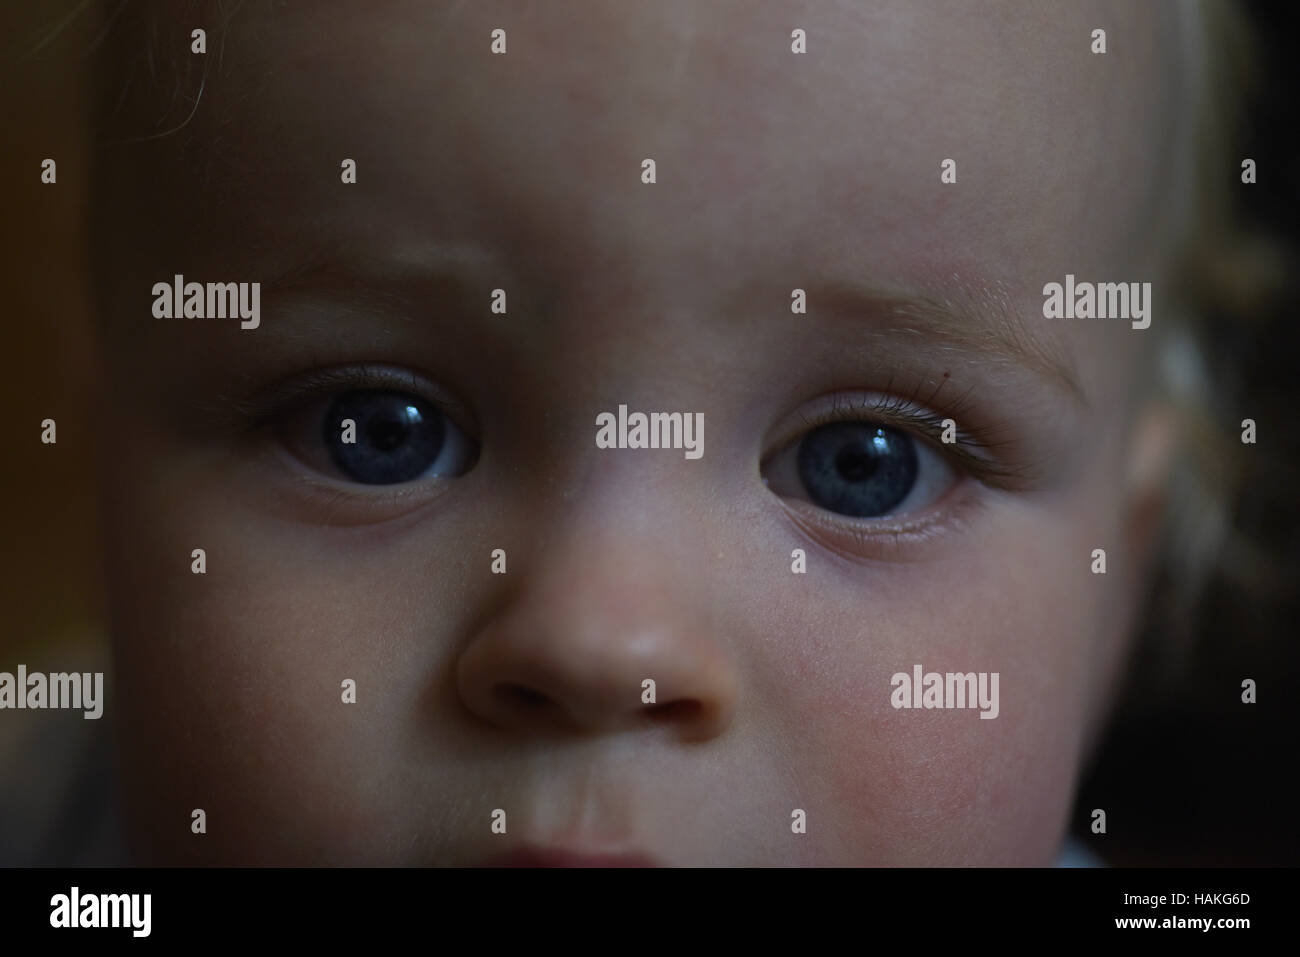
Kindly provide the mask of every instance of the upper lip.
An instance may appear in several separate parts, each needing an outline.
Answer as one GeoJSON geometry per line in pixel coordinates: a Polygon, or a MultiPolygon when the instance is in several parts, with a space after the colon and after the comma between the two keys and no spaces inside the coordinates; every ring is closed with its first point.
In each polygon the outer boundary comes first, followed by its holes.
{"type": "Polygon", "coordinates": [[[524,845],[484,861],[480,866],[495,867],[657,867],[662,864],[645,853],[634,851],[580,851],[557,847],[542,847],[531,845],[524,845]]]}

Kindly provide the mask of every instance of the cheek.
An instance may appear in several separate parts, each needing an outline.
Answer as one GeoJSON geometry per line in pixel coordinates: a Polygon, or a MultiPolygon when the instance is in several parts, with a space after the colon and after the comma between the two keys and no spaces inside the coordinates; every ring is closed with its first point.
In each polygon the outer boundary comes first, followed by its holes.
{"type": "Polygon", "coordinates": [[[401,787],[389,787],[399,750],[429,725],[431,690],[448,674],[450,645],[440,610],[449,606],[443,553],[405,538],[375,541],[375,530],[327,529],[278,521],[231,504],[237,498],[167,449],[143,448],[140,455],[116,461],[106,525],[117,669],[117,692],[133,785],[133,822],[153,854],[164,859],[291,863],[380,863],[393,851],[384,844],[401,787]],[[202,842],[189,833],[194,808],[204,808],[214,837],[202,842]],[[191,551],[206,551],[206,574],[193,574],[191,551]],[[356,704],[343,702],[344,679],[356,682],[356,704]]]}
{"type": "Polygon", "coordinates": [[[791,609],[781,628],[802,639],[791,647],[790,725],[816,745],[803,751],[803,776],[824,782],[822,817],[835,823],[826,851],[849,861],[889,864],[1048,864],[1055,856],[1071,802],[1088,708],[1092,648],[1102,621],[1093,608],[1098,605],[1080,541],[1072,541],[1065,526],[1036,513],[1000,510],[996,533],[982,535],[979,551],[928,564],[826,569],[808,581],[808,600],[791,609]],[[891,676],[902,671],[910,677],[916,664],[925,672],[998,673],[998,716],[982,720],[979,707],[945,709],[893,708],[891,676]]]}

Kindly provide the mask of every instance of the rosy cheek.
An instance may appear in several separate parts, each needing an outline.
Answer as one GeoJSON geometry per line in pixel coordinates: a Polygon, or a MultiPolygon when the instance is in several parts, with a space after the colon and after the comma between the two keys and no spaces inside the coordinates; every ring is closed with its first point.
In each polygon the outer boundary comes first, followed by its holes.
{"type": "Polygon", "coordinates": [[[800,772],[826,782],[823,813],[832,819],[835,838],[828,850],[876,863],[915,864],[983,861],[1050,864],[1069,810],[1085,713],[1087,681],[1074,665],[1085,655],[1091,627],[1084,609],[1075,615],[1069,575],[1033,550],[1005,541],[1000,564],[965,555],[937,565],[880,568],[826,580],[814,596],[785,611],[785,627],[801,639],[788,647],[790,686],[782,690],[806,744],[800,772]],[[905,671],[911,678],[917,665],[925,672],[982,673],[990,697],[997,672],[997,717],[980,718],[993,712],[992,702],[958,709],[894,708],[892,675],[905,671]],[[1019,584],[1010,597],[1004,585],[1009,578],[1019,584]]]}
{"type": "Polygon", "coordinates": [[[1035,724],[1004,714],[987,721],[971,710],[897,710],[855,706],[855,699],[823,699],[822,704],[844,720],[824,723],[822,772],[828,785],[822,799],[838,841],[853,849],[860,860],[881,864],[919,865],[981,862],[1042,863],[1051,858],[1069,802],[1075,758],[1068,724],[1035,724]]]}

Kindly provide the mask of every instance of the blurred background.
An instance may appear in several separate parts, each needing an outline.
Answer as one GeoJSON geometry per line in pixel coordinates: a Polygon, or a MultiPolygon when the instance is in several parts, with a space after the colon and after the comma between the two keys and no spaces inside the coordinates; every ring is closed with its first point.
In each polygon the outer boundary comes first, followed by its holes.
{"type": "MultiPolygon", "coordinates": [[[[1149,623],[1139,639],[1128,689],[1078,793],[1072,828],[1075,837],[1111,865],[1192,865],[1293,866],[1300,861],[1300,823],[1290,809],[1297,805],[1297,695],[1300,685],[1300,378],[1296,373],[1300,350],[1300,132],[1295,121],[1300,3],[1251,1],[1237,4],[1248,26],[1243,98],[1223,132],[1236,141],[1221,172],[1227,181],[1240,181],[1242,159],[1253,158],[1260,172],[1256,184],[1232,189],[1239,242],[1207,271],[1219,273],[1202,347],[1218,405],[1214,423],[1228,439],[1237,492],[1226,517],[1232,527],[1216,570],[1171,635],[1167,622],[1149,623]],[[1244,417],[1271,433],[1254,446],[1238,445],[1244,417]],[[1109,833],[1101,840],[1088,832],[1093,808],[1106,809],[1109,833]],[[1243,705],[1241,683],[1249,677],[1259,686],[1256,705],[1243,705]]],[[[1158,588],[1167,597],[1179,584],[1166,579],[1158,588]]]]}
{"type": "MultiPolygon", "coordinates": [[[[1293,696],[1300,690],[1300,587],[1300,401],[1296,326],[1300,297],[1292,268],[1289,283],[1255,308],[1255,322],[1238,324],[1230,311],[1218,316],[1211,369],[1231,400],[1221,425],[1235,433],[1243,416],[1257,419],[1260,444],[1252,449],[1231,519],[1252,550],[1210,583],[1178,641],[1189,653],[1173,661],[1156,650],[1168,636],[1145,635],[1130,692],[1081,788],[1073,829],[1081,842],[1109,864],[1295,864],[1300,858],[1300,826],[1296,818],[1297,723],[1293,696]],[[1259,682],[1259,704],[1249,708],[1240,703],[1240,681],[1247,676],[1259,682]],[[1108,833],[1100,839],[1087,830],[1092,807],[1107,810],[1108,833]]],[[[87,170],[86,78],[104,4],[12,0],[0,5],[0,224],[4,346],[3,549],[0,553],[0,670],[108,671],[92,472],[95,421],[87,402],[87,362],[91,346],[82,220],[87,170]],[[41,161],[57,160],[57,186],[40,183],[41,161]],[[57,421],[57,445],[42,445],[40,422],[57,421]]],[[[58,854],[57,865],[92,860],[111,839],[87,816],[83,833],[52,835],[14,823],[55,819],[74,794],[107,780],[111,759],[94,739],[111,733],[107,721],[84,721],[78,713],[0,711],[0,864],[58,854]],[[69,751],[87,756],[82,763],[41,759],[40,755],[69,751]]],[[[1245,203],[1239,212],[1247,231],[1281,248],[1283,261],[1294,265],[1300,237],[1300,138],[1294,116],[1300,17],[1294,2],[1245,2],[1242,6],[1254,28],[1254,92],[1237,117],[1240,153],[1258,161],[1258,185],[1233,191],[1245,203]]]]}
{"type": "Polygon", "coordinates": [[[47,642],[79,636],[97,629],[100,609],[94,517],[89,480],[91,424],[84,401],[88,306],[84,279],[85,255],[79,221],[85,196],[85,129],[81,72],[69,69],[68,52],[77,43],[86,44],[90,17],[74,17],[61,37],[40,50],[32,51],[58,22],[50,17],[68,4],[0,3],[0,28],[5,80],[0,89],[0,162],[4,239],[0,268],[7,367],[0,379],[7,422],[4,455],[4,550],[0,586],[4,622],[0,627],[0,661],[36,651],[47,642]],[[40,184],[40,164],[46,157],[57,160],[57,186],[40,184]],[[56,419],[58,445],[40,444],[40,420],[56,419]]]}
{"type": "MultiPolygon", "coordinates": [[[[6,414],[0,512],[4,546],[0,553],[0,671],[14,672],[20,662],[33,671],[109,671],[92,478],[93,418],[87,406],[87,362],[91,345],[82,220],[86,185],[85,59],[76,57],[93,43],[95,22],[85,4],[10,1],[0,4],[0,243],[0,287],[5,365],[0,384],[6,414]],[[40,182],[41,162],[48,157],[56,160],[57,184],[40,182]],[[57,444],[41,444],[41,421],[56,421],[57,444]]],[[[108,778],[107,721],[85,721],[79,712],[5,711],[0,713],[0,865],[31,861],[70,865],[112,859],[113,836],[105,832],[105,815],[66,814],[108,778]],[[66,833],[50,833],[57,819],[66,833]]]]}

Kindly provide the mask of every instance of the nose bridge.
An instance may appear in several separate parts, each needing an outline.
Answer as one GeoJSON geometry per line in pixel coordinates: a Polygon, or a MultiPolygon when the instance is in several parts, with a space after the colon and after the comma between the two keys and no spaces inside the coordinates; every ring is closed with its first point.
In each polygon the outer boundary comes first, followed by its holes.
{"type": "MultiPolygon", "coordinates": [[[[458,682],[464,704],[481,717],[509,731],[612,732],[665,723],[694,739],[718,733],[729,722],[736,691],[735,667],[720,644],[706,585],[686,560],[692,544],[681,540],[680,528],[690,522],[665,522],[662,510],[671,507],[673,494],[659,479],[625,482],[625,463],[612,460],[588,469],[578,495],[565,503],[552,503],[557,512],[546,523],[550,533],[511,562],[509,574],[518,576],[507,603],[471,639],[458,664],[458,682]],[[638,507],[630,508],[623,497],[640,488],[645,497],[638,507]]],[[[646,454],[672,454],[667,450],[645,450],[646,454]]]]}
{"type": "Polygon", "coordinates": [[[687,497],[684,489],[660,475],[645,474],[617,456],[637,455],[637,451],[600,452],[580,487],[548,523],[549,532],[539,547],[530,551],[516,599],[506,614],[517,620],[513,626],[538,641],[562,642],[591,665],[632,667],[637,661],[650,665],[656,649],[675,639],[694,644],[711,640],[712,623],[708,605],[692,592],[702,584],[685,574],[697,523],[673,512],[673,503],[687,497]]]}
{"type": "MultiPolygon", "coordinates": [[[[523,504],[533,525],[543,528],[543,547],[554,556],[572,547],[587,551],[597,546],[611,553],[627,552],[623,559],[634,563],[637,555],[658,551],[669,555],[688,549],[694,537],[705,533],[697,521],[706,504],[702,498],[711,485],[712,460],[705,457],[688,458],[686,448],[636,448],[600,447],[609,436],[611,416],[616,434],[619,430],[619,405],[627,406],[627,417],[636,411],[678,411],[684,422],[687,409],[636,407],[626,401],[601,403],[567,439],[580,445],[554,457],[553,488],[559,492],[546,497],[540,506],[550,514],[536,515],[531,504],[523,504]]],[[[665,435],[673,434],[672,427],[659,429],[665,435]]]]}

